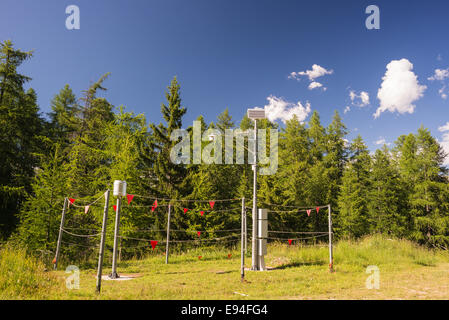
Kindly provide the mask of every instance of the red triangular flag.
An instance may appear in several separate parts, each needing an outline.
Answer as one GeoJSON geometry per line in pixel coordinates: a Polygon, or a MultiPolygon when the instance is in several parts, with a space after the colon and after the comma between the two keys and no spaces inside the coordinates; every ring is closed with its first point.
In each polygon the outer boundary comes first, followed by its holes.
{"type": "Polygon", "coordinates": [[[201,234],[201,231],[199,231],[197,232],[198,236],[199,238],[201,234]]]}
{"type": "Polygon", "coordinates": [[[202,257],[203,256],[198,256],[198,259],[201,259],[202,257]]]}
{"type": "Polygon", "coordinates": [[[153,249],[153,252],[155,248],[158,242],[159,241],[150,241],[151,245],[153,249]]]}
{"type": "Polygon", "coordinates": [[[113,208],[116,213],[117,210],[117,206],[115,205],[113,205],[113,208]]]}
{"type": "Polygon", "coordinates": [[[90,206],[85,206],[85,213],[86,215],[88,211],[90,206]]]}
{"type": "Polygon", "coordinates": [[[228,254],[228,258],[230,259],[232,255],[233,254],[228,254]]]}
{"type": "Polygon", "coordinates": [[[307,215],[310,216],[311,210],[310,208],[309,210],[305,210],[307,211],[307,215]]]}
{"type": "Polygon", "coordinates": [[[288,239],[289,245],[291,245],[292,241],[292,239],[288,239]]]}
{"type": "Polygon", "coordinates": [[[130,194],[127,195],[128,205],[129,205],[133,199],[134,197],[134,195],[130,194]]]}
{"type": "Polygon", "coordinates": [[[318,214],[320,208],[318,207],[316,207],[316,210],[318,214]]]}
{"type": "Polygon", "coordinates": [[[209,201],[209,203],[212,209],[214,208],[215,201],[209,201]]]}
{"type": "Polygon", "coordinates": [[[54,265],[56,262],[56,257],[55,257],[52,262],[54,265]]]}
{"type": "Polygon", "coordinates": [[[155,206],[152,206],[151,209],[152,212],[156,211],[155,210],[155,206]]]}
{"type": "Polygon", "coordinates": [[[72,204],[76,201],[74,200],[76,199],[70,198],[69,199],[70,204],[68,205],[72,204]]]}
{"type": "Polygon", "coordinates": [[[204,211],[200,211],[202,217],[204,215],[204,211]]]}
{"type": "Polygon", "coordinates": [[[157,208],[158,204],[157,203],[157,198],[153,204],[153,207],[156,208],[157,208]]]}
{"type": "Polygon", "coordinates": [[[184,208],[184,213],[187,213],[188,209],[186,208],[184,208]]]}

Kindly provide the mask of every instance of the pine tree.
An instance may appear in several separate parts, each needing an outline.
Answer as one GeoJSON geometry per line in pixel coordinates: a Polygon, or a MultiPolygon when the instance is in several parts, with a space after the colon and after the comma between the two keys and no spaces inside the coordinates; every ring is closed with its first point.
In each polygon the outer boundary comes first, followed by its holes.
{"type": "Polygon", "coordinates": [[[351,153],[350,160],[345,169],[342,181],[342,185],[338,201],[338,205],[339,215],[336,220],[336,224],[335,228],[340,236],[361,237],[369,232],[368,204],[368,200],[366,196],[370,189],[370,165],[371,160],[367,148],[359,134],[353,141],[350,148],[351,153]]]}
{"type": "Polygon", "coordinates": [[[167,197],[176,198],[184,194],[184,190],[183,182],[186,175],[186,167],[182,164],[175,164],[170,161],[170,151],[178,141],[171,141],[170,138],[173,131],[182,127],[182,118],[185,114],[187,109],[181,105],[180,86],[175,76],[170,85],[166,94],[168,105],[162,104],[161,107],[162,116],[165,121],[165,125],[161,123],[157,126],[151,123],[154,137],[154,147],[158,152],[154,167],[154,172],[158,180],[158,193],[167,197]]]}
{"type": "Polygon", "coordinates": [[[392,161],[389,150],[385,144],[382,150],[376,150],[372,163],[371,179],[370,186],[370,191],[368,195],[368,203],[370,227],[371,232],[375,232],[402,237],[406,236],[407,224],[407,197],[400,176],[399,171],[392,161]]]}
{"type": "Polygon", "coordinates": [[[18,221],[17,214],[24,199],[31,190],[31,181],[38,163],[37,154],[46,153],[41,147],[44,120],[40,117],[35,90],[31,89],[25,92],[23,87],[25,83],[31,80],[29,77],[18,73],[17,69],[21,64],[32,56],[32,52],[24,52],[20,50],[15,50],[11,41],[0,42],[0,151],[1,155],[0,160],[0,206],[2,210],[0,217],[0,238],[6,238],[14,229],[18,221]]]}

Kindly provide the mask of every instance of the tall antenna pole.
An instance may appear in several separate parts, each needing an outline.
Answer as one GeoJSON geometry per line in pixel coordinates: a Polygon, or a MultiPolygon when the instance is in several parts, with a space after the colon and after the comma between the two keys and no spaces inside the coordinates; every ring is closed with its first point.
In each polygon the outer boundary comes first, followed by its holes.
{"type": "Polygon", "coordinates": [[[258,120],[254,119],[254,163],[252,167],[254,172],[253,179],[253,200],[252,221],[253,219],[252,228],[252,270],[258,270],[259,262],[257,258],[258,250],[257,236],[258,232],[257,213],[257,121],[258,120]]]}

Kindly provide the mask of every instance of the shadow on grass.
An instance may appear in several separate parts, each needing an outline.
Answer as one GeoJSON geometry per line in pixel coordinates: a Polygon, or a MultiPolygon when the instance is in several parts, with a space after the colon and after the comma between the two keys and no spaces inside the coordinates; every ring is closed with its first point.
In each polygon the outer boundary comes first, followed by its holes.
{"type": "Polygon", "coordinates": [[[310,262],[292,262],[284,264],[274,267],[269,268],[269,270],[281,270],[289,268],[299,267],[306,266],[321,266],[326,265],[326,263],[322,261],[314,261],[310,262]]]}

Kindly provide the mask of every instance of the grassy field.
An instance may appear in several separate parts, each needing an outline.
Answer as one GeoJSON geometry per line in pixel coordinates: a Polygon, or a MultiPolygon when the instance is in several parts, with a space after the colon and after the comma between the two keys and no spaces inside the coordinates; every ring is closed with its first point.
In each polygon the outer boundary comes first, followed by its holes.
{"type": "MultiPolygon", "coordinates": [[[[328,247],[301,247],[275,244],[269,247],[266,263],[273,270],[262,272],[247,271],[244,284],[240,280],[240,257],[238,251],[229,252],[222,249],[195,250],[187,253],[172,256],[168,265],[164,264],[165,258],[162,254],[152,255],[145,259],[124,261],[119,264],[118,269],[120,275],[132,274],[138,277],[125,281],[102,281],[102,295],[95,294],[96,269],[81,269],[80,278],[80,289],[66,289],[65,278],[69,275],[62,271],[46,271],[45,266],[33,259],[27,257],[22,250],[3,249],[0,258],[0,299],[280,299],[284,300],[293,299],[449,299],[449,253],[440,251],[430,251],[405,240],[395,240],[372,236],[356,242],[342,241],[335,246],[334,259],[336,272],[332,273],[328,272],[328,247]],[[376,265],[380,271],[380,289],[367,289],[365,283],[368,275],[365,268],[370,265],[376,265]]],[[[246,267],[250,265],[249,254],[246,260],[246,267]]],[[[106,267],[103,274],[108,274],[111,269],[106,267]]]]}

